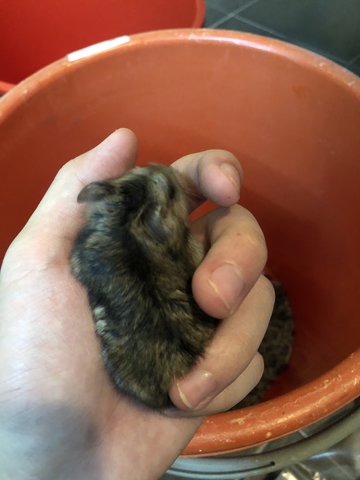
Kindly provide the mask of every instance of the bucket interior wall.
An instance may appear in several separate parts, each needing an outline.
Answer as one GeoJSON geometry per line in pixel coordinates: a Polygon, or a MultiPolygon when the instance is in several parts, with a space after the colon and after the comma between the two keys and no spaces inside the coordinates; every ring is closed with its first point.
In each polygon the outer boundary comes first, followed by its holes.
{"type": "Polygon", "coordinates": [[[140,163],[153,162],[170,163],[183,154],[211,148],[224,148],[233,152],[240,159],[245,171],[245,185],[240,201],[256,215],[266,235],[269,252],[269,269],[286,288],[295,316],[296,330],[294,351],[289,368],[275,387],[274,395],[290,390],[326,372],[358,347],[360,332],[358,318],[358,297],[360,254],[360,228],[359,223],[360,181],[360,101],[350,86],[346,87],[329,72],[305,63],[301,64],[286,54],[259,48],[250,41],[241,43],[207,41],[202,42],[124,46],[92,59],[54,67],[51,79],[41,72],[34,88],[26,83],[16,88],[23,88],[19,101],[10,103],[12,92],[3,101],[13,106],[4,118],[0,130],[0,177],[2,181],[0,192],[2,253],[37,204],[55,173],[65,161],[93,146],[116,128],[124,126],[134,129],[140,140],[140,163]]]}

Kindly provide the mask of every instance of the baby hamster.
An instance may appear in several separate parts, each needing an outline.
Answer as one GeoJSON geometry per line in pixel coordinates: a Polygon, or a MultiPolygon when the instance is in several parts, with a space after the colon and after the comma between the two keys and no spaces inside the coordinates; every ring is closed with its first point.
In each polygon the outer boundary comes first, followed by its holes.
{"type": "Polygon", "coordinates": [[[203,257],[202,247],[190,234],[187,218],[188,210],[187,184],[185,178],[170,167],[162,165],[153,165],[145,167],[136,167],[116,180],[90,183],[79,193],[78,202],[88,202],[87,222],[76,239],[71,256],[71,264],[74,275],[86,288],[96,327],[96,331],[101,340],[103,361],[109,374],[116,387],[150,407],[159,409],[172,406],[167,392],[173,381],[186,373],[203,353],[214,332],[216,321],[198,307],[192,295],[191,284],[193,274],[203,257]]]}
{"type": "Polygon", "coordinates": [[[288,366],[292,352],[294,333],[294,322],[292,310],[285,290],[281,283],[266,275],[272,283],[275,291],[275,304],[267,330],[259,348],[259,352],[263,356],[264,362],[264,372],[260,381],[256,387],[237,405],[233,408],[241,408],[256,404],[264,400],[269,389],[275,381],[280,373],[282,373],[288,366]]]}

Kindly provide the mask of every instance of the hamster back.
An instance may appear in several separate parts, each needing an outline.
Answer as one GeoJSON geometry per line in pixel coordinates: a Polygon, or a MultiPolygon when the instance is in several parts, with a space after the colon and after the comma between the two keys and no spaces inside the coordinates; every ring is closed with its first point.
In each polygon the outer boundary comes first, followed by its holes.
{"type": "Polygon", "coordinates": [[[76,238],[71,257],[72,272],[87,290],[96,330],[101,340],[103,361],[110,377],[117,388],[152,408],[164,408],[172,405],[167,392],[174,380],[184,375],[202,354],[214,331],[216,321],[204,313],[197,305],[192,295],[191,284],[193,273],[203,257],[202,249],[190,234],[187,218],[186,180],[168,166],[153,165],[147,167],[135,168],[116,180],[90,183],[79,193],[78,202],[88,202],[87,222],[76,238]]]}

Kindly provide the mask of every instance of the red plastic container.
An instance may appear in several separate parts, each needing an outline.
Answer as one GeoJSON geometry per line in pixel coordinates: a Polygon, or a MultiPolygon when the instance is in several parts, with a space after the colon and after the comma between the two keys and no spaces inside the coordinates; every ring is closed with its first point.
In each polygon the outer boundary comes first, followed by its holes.
{"type": "MultiPolygon", "coordinates": [[[[52,0],[0,0],[0,80],[11,83],[16,83],[44,66],[73,51],[101,41],[120,36],[151,30],[171,28],[200,27],[203,23],[205,12],[205,0],[52,0]]],[[[3,91],[7,90],[6,85],[3,91]]]]}
{"type": "Polygon", "coordinates": [[[1,81],[0,82],[0,96],[1,96],[14,87],[14,85],[7,82],[1,81]]]}
{"type": "Polygon", "coordinates": [[[289,368],[272,390],[270,400],[253,407],[208,417],[184,452],[190,455],[207,455],[242,449],[289,434],[325,417],[360,395],[360,324],[359,320],[360,240],[359,206],[360,202],[360,78],[320,56],[289,44],[271,39],[237,32],[198,29],[165,31],[136,35],[101,51],[88,49],[58,61],[19,84],[0,101],[0,218],[0,255],[33,211],[61,164],[92,147],[117,127],[127,126],[135,130],[140,142],[140,164],[152,161],[168,163],[185,154],[211,148],[224,148],[234,152],[241,161],[245,172],[245,182],[240,201],[256,215],[266,235],[269,252],[269,270],[286,288],[295,315],[296,327],[294,350],[289,368]]]}

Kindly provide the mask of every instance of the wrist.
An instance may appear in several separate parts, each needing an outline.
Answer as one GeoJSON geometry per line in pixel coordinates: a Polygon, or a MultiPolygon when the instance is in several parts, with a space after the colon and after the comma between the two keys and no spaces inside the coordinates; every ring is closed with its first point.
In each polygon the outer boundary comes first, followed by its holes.
{"type": "Polygon", "coordinates": [[[98,435],[94,426],[88,418],[71,407],[61,405],[17,406],[16,402],[0,407],[0,460],[2,480],[27,480],[32,477],[41,480],[65,480],[70,478],[78,480],[100,480],[102,475],[99,470],[101,462],[94,453],[98,435]]]}

